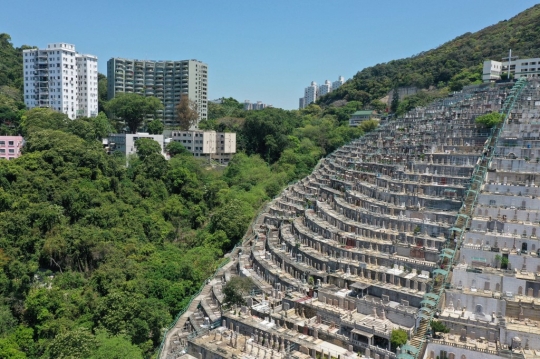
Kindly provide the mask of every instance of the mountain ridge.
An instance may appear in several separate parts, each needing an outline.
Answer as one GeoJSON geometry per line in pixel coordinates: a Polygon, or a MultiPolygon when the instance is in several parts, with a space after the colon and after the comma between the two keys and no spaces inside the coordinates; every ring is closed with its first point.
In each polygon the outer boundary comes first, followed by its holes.
{"type": "MultiPolygon", "coordinates": [[[[522,58],[539,56],[540,40],[540,3],[507,20],[503,20],[473,33],[467,32],[433,49],[427,50],[413,56],[374,65],[359,71],[354,76],[338,89],[322,97],[317,101],[321,105],[326,106],[338,100],[358,100],[363,101],[365,106],[368,102],[384,97],[392,88],[414,86],[423,89],[434,87],[442,88],[449,86],[451,81],[464,72],[470,72],[481,76],[481,65],[485,59],[497,60],[507,55],[509,49],[522,58]]],[[[456,89],[468,83],[459,79],[456,89]]]]}

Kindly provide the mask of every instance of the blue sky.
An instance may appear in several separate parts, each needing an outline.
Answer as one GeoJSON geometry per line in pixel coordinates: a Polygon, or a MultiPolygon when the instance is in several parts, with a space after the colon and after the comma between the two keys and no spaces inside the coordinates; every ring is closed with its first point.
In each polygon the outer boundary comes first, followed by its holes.
{"type": "Polygon", "coordinates": [[[365,67],[399,58],[407,57],[435,47],[466,32],[473,32],[513,16],[535,4],[533,0],[454,0],[450,1],[428,0],[381,0],[377,1],[351,0],[250,0],[211,0],[144,0],[119,1],[111,0],[73,1],[1,0],[0,5],[0,32],[10,33],[14,46],[25,44],[43,47],[52,42],[66,42],[75,44],[78,52],[98,55],[100,72],[106,73],[106,61],[112,57],[164,60],[198,59],[209,64],[209,99],[232,96],[242,102],[247,99],[271,104],[288,109],[296,108],[304,89],[312,80],[322,84],[327,79],[333,81],[340,75],[348,79],[365,67]]]}

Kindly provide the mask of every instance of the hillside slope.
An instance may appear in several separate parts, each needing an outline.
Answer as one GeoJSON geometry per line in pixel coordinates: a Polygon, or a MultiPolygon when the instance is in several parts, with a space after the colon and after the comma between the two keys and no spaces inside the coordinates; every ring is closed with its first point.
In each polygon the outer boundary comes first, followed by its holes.
{"type": "Polygon", "coordinates": [[[19,48],[14,47],[11,42],[11,37],[5,33],[0,33],[0,86],[9,86],[22,90],[23,83],[22,56],[22,50],[32,47],[24,45],[19,48]]]}
{"type": "MultiPolygon", "coordinates": [[[[511,47],[514,54],[523,58],[539,56],[540,40],[540,5],[536,5],[516,15],[509,20],[505,20],[474,33],[466,33],[434,49],[419,54],[409,58],[395,60],[363,69],[337,90],[323,97],[318,101],[323,105],[327,105],[337,100],[360,100],[366,104],[372,100],[382,98],[394,87],[413,86],[420,88],[427,88],[431,86],[444,87],[451,84],[452,78],[460,73],[469,72],[478,74],[481,70],[480,66],[484,60],[491,59],[498,60],[508,55],[508,51],[511,47]]],[[[467,80],[460,84],[467,85],[467,80]]]]}

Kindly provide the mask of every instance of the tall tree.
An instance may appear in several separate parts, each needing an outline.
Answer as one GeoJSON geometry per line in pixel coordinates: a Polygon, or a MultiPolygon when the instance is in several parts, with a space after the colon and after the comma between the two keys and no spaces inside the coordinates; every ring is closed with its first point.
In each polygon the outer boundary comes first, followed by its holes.
{"type": "Polygon", "coordinates": [[[140,138],[135,141],[135,148],[136,146],[138,156],[143,160],[152,154],[161,154],[161,148],[160,144],[156,141],[150,138],[140,138]]]}
{"type": "Polygon", "coordinates": [[[196,102],[189,99],[188,95],[182,95],[179,103],[176,107],[176,112],[178,120],[179,128],[182,130],[187,130],[191,127],[196,124],[199,117],[198,110],[198,106],[196,102]]]}
{"type": "Polygon", "coordinates": [[[157,119],[150,121],[147,125],[147,129],[150,134],[162,134],[164,129],[163,123],[161,120],[157,119]]]}
{"type": "Polygon", "coordinates": [[[143,124],[146,117],[149,116],[155,116],[157,111],[163,109],[163,105],[159,99],[155,97],[145,97],[141,95],[132,93],[125,93],[117,96],[108,102],[105,107],[107,111],[114,115],[114,116],[123,120],[128,127],[131,133],[136,133],[137,129],[143,124]]]}
{"type": "Polygon", "coordinates": [[[392,98],[390,109],[392,113],[396,113],[397,109],[398,111],[399,103],[399,92],[397,87],[393,89],[393,93],[392,98]]]}
{"type": "Polygon", "coordinates": [[[108,92],[108,85],[107,78],[104,74],[98,73],[98,111],[100,112],[105,111],[105,106],[107,102],[108,92]]]}

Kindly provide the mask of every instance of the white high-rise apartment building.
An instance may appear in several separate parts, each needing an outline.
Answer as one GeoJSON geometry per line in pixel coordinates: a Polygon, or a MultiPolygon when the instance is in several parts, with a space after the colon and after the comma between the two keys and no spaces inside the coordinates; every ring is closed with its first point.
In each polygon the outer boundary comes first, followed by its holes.
{"type": "Polygon", "coordinates": [[[47,49],[31,49],[23,50],[24,100],[27,108],[42,107],[48,107],[68,115],[70,119],[85,116],[89,117],[96,116],[98,112],[98,79],[97,56],[77,54],[74,45],[65,43],[52,43],[47,45],[47,49]]]}
{"type": "Polygon", "coordinates": [[[325,83],[319,86],[319,97],[322,96],[323,96],[331,92],[332,90],[332,83],[328,80],[326,80],[325,83]]]}
{"type": "Polygon", "coordinates": [[[318,97],[318,87],[316,82],[312,81],[310,86],[306,87],[304,93],[304,106],[306,107],[310,104],[316,102],[316,101],[318,97]]]}
{"type": "Polygon", "coordinates": [[[343,85],[345,81],[343,76],[339,76],[338,80],[333,82],[332,85],[332,90],[336,90],[338,88],[342,85],[343,85]]]}
{"type": "MultiPolygon", "coordinates": [[[[198,60],[163,61],[138,60],[118,58],[111,58],[107,63],[108,98],[112,100],[118,93],[138,93],[145,96],[155,96],[164,104],[164,110],[157,113],[166,126],[173,126],[177,124],[175,107],[180,101],[181,96],[185,94],[193,101],[197,103],[199,116],[199,120],[207,120],[207,107],[208,65],[198,60]]],[[[190,129],[198,129],[198,123],[190,129]]]]}

